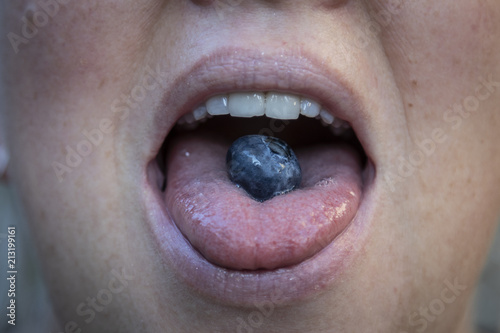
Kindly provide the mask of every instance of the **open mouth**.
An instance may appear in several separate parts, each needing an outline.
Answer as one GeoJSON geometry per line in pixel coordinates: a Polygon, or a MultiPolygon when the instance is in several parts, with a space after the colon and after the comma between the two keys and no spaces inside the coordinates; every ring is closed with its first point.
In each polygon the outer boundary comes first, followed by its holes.
{"type": "Polygon", "coordinates": [[[167,208],[177,226],[192,246],[206,259],[213,264],[233,270],[270,270],[298,264],[320,251],[342,232],[356,214],[363,187],[363,172],[368,162],[361,145],[349,123],[335,116],[315,100],[294,94],[275,92],[236,92],[211,97],[190,112],[181,117],[167,137],[157,157],[158,178],[155,183],[161,186],[167,208]],[[262,202],[256,200],[229,179],[226,167],[226,153],[233,141],[242,136],[252,134],[265,134],[280,138],[289,144],[296,153],[303,172],[302,181],[296,190],[262,202]]]}
{"type": "Polygon", "coordinates": [[[271,299],[286,303],[330,287],[358,254],[366,241],[365,226],[372,218],[374,184],[376,169],[371,117],[350,89],[340,82],[339,75],[303,55],[275,56],[244,50],[224,50],[202,59],[179,78],[160,103],[170,111],[166,114],[161,108],[152,118],[145,143],[147,172],[142,193],[150,228],[166,265],[172,269],[182,281],[197,291],[221,301],[242,305],[271,299]],[[281,138],[294,150],[302,171],[302,181],[296,189],[261,202],[231,181],[226,166],[226,154],[233,141],[251,133],[281,138]]]}

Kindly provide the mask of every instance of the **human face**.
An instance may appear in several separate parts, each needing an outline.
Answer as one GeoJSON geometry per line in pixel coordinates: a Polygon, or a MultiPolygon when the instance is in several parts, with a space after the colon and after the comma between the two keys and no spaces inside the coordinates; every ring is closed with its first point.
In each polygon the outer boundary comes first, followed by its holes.
{"type": "Polygon", "coordinates": [[[466,312],[500,209],[500,136],[500,101],[500,3],[496,1],[369,1],[161,1],[157,0],[47,1],[51,6],[24,0],[3,4],[3,92],[5,96],[3,130],[10,155],[9,178],[31,227],[60,324],[66,331],[173,332],[456,332],[469,330],[466,312]],[[246,133],[264,132],[283,137],[294,146],[303,170],[302,188],[262,203],[255,202],[228,180],[224,169],[225,153],[232,140],[246,133]],[[283,92],[316,101],[329,113],[351,125],[356,135],[344,148],[333,142],[334,134],[321,135],[321,121],[299,119],[285,124],[269,120],[210,118],[204,127],[167,136],[180,118],[220,94],[283,92]]]}

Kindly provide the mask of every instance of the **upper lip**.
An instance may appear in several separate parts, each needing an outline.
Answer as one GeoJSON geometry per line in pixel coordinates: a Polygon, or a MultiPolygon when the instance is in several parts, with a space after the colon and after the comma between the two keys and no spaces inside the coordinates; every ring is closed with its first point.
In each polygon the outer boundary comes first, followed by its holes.
{"type": "Polygon", "coordinates": [[[158,110],[151,119],[151,125],[154,130],[148,132],[155,134],[149,138],[147,150],[148,159],[152,160],[158,153],[167,135],[180,117],[188,113],[212,96],[223,93],[228,93],[238,91],[277,91],[297,94],[314,99],[335,116],[348,122],[352,127],[363,147],[368,158],[375,164],[375,158],[372,146],[374,142],[373,135],[368,129],[374,127],[370,123],[372,119],[371,115],[361,102],[360,97],[345,75],[325,65],[319,60],[302,52],[298,55],[293,53],[263,54],[257,51],[231,48],[216,52],[203,57],[171,83],[162,96],[158,110]]]}

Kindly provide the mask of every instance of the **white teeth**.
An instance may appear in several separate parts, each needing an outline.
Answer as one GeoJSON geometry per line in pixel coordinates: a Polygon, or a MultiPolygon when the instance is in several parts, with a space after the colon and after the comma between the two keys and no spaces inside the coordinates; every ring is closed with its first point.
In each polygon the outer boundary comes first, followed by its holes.
{"type": "Polygon", "coordinates": [[[204,119],[207,115],[207,109],[205,106],[201,106],[199,107],[193,111],[193,115],[194,119],[198,121],[199,120],[204,119]]]}
{"type": "Polygon", "coordinates": [[[178,124],[183,127],[183,128],[192,130],[197,128],[199,124],[194,117],[194,113],[190,113],[185,115],[179,119],[178,124]]]}
{"type": "Polygon", "coordinates": [[[351,126],[346,121],[339,119],[336,118],[330,127],[332,133],[337,136],[344,136],[350,133],[351,126]]]}
{"type": "Polygon", "coordinates": [[[278,93],[271,92],[266,95],[266,109],[265,113],[267,117],[278,119],[298,119],[300,112],[300,98],[294,95],[278,93]]]}
{"type": "Polygon", "coordinates": [[[327,124],[330,125],[334,122],[335,119],[334,116],[329,113],[325,110],[321,110],[319,115],[322,121],[327,124]]]}
{"type": "Polygon", "coordinates": [[[195,122],[196,121],[194,117],[193,113],[190,113],[185,115],[179,119],[178,123],[182,125],[185,124],[191,124],[195,122]]]}
{"type": "Polygon", "coordinates": [[[318,116],[320,112],[321,106],[317,103],[313,101],[303,98],[302,97],[301,104],[301,109],[300,113],[305,116],[307,117],[314,118],[318,116]]]}
{"type": "Polygon", "coordinates": [[[349,133],[351,128],[349,124],[345,121],[337,118],[324,109],[322,109],[320,104],[313,100],[295,95],[277,92],[241,92],[224,95],[220,95],[212,97],[204,104],[200,106],[190,113],[183,116],[177,123],[183,127],[190,129],[196,128],[200,123],[206,121],[207,117],[230,114],[231,116],[246,118],[265,115],[270,118],[286,120],[291,119],[297,119],[300,115],[321,120],[324,126],[328,126],[335,135],[345,135],[349,133]]]}
{"type": "Polygon", "coordinates": [[[263,116],[265,113],[265,95],[262,93],[234,93],[229,95],[228,108],[231,116],[244,117],[263,116]]]}
{"type": "Polygon", "coordinates": [[[228,97],[225,95],[219,95],[221,96],[216,96],[209,99],[206,103],[207,110],[210,115],[225,115],[229,114],[228,105],[228,97]]]}

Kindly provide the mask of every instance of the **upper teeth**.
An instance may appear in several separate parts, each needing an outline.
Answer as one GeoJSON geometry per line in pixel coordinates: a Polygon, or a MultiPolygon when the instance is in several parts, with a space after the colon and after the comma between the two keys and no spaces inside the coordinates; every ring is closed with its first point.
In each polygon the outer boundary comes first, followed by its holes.
{"type": "MultiPolygon", "coordinates": [[[[263,93],[233,93],[228,96],[228,113],[233,116],[243,117],[264,116],[266,109],[266,95],[263,93]]],[[[208,110],[209,114],[212,111],[208,110]]]]}
{"type": "Polygon", "coordinates": [[[346,130],[350,127],[347,122],[336,118],[326,110],[321,108],[320,104],[313,100],[295,95],[277,92],[238,92],[229,94],[215,96],[207,100],[205,104],[198,107],[191,113],[184,116],[179,120],[179,124],[189,124],[193,125],[198,121],[202,120],[209,115],[230,115],[236,117],[243,117],[266,116],[272,118],[285,120],[298,118],[300,114],[307,117],[321,119],[324,125],[330,126],[335,130],[336,135],[341,128],[346,130]]]}

